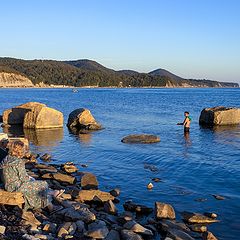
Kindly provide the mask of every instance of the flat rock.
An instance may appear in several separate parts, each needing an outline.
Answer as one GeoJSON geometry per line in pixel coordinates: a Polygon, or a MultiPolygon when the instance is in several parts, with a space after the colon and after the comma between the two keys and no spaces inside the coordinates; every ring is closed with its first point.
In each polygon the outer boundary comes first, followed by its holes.
{"type": "Polygon", "coordinates": [[[132,220],[133,221],[129,221],[123,225],[124,228],[128,230],[130,230],[136,233],[140,233],[144,235],[153,236],[153,235],[152,231],[144,227],[138,223],[132,220]]]}
{"type": "Polygon", "coordinates": [[[139,143],[143,144],[147,144],[160,142],[160,138],[158,136],[145,134],[136,134],[134,135],[129,135],[125,137],[121,140],[121,142],[126,143],[133,143],[131,144],[135,143],[139,144],[139,143]]]}
{"type": "Polygon", "coordinates": [[[47,162],[51,160],[51,158],[52,158],[50,154],[46,153],[40,157],[40,159],[47,162]]]}
{"type": "Polygon", "coordinates": [[[77,195],[75,200],[78,201],[82,202],[89,201],[96,201],[105,202],[110,200],[114,200],[114,198],[110,193],[101,191],[99,190],[83,190],[79,191],[78,195],[77,195]]]}
{"type": "Polygon", "coordinates": [[[210,223],[219,222],[219,220],[214,219],[198,213],[187,212],[183,212],[182,215],[184,220],[189,223],[198,223],[202,224],[207,223],[205,224],[210,223]]]}
{"type": "Polygon", "coordinates": [[[141,236],[134,232],[133,231],[124,229],[124,230],[121,231],[121,236],[123,240],[143,240],[143,238],[141,236]]]}
{"type": "Polygon", "coordinates": [[[58,181],[61,182],[72,184],[74,184],[76,182],[76,178],[72,176],[65,174],[59,173],[55,173],[54,175],[53,173],[53,178],[58,181]]]}
{"type": "Polygon", "coordinates": [[[80,220],[86,223],[89,223],[96,220],[96,216],[87,208],[81,208],[77,210],[71,207],[64,209],[56,213],[59,215],[62,215],[66,220],[67,221],[76,221],[80,220]]]}
{"type": "Polygon", "coordinates": [[[169,204],[159,202],[155,202],[155,218],[158,219],[175,219],[175,212],[172,206],[169,204]]]}
{"type": "Polygon", "coordinates": [[[97,179],[95,175],[91,173],[84,173],[82,177],[81,178],[81,186],[83,190],[88,190],[93,189],[97,190],[98,188],[98,183],[97,179]]]}
{"type": "Polygon", "coordinates": [[[108,228],[106,226],[105,222],[98,220],[97,221],[88,225],[88,230],[84,235],[88,237],[90,237],[96,239],[105,239],[107,236],[109,232],[108,228]]]}
{"type": "Polygon", "coordinates": [[[63,164],[61,168],[63,168],[61,169],[67,173],[73,173],[78,171],[78,169],[72,162],[68,162],[64,164],[63,164]]]}
{"type": "Polygon", "coordinates": [[[219,125],[231,125],[240,124],[240,108],[227,107],[221,106],[216,106],[218,107],[208,108],[204,108],[201,112],[199,120],[199,124],[204,125],[210,126],[219,125]]]}
{"type": "Polygon", "coordinates": [[[207,231],[207,227],[205,225],[199,224],[192,224],[194,225],[189,225],[190,229],[195,232],[201,232],[202,233],[207,231]]]}

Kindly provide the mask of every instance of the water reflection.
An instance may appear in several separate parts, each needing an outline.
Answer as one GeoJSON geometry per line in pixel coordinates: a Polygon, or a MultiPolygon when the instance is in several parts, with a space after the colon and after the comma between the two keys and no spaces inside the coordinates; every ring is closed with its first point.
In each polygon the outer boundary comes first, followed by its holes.
{"type": "Polygon", "coordinates": [[[37,146],[48,146],[52,147],[53,146],[57,146],[63,139],[63,128],[56,128],[52,129],[35,129],[37,130],[31,129],[24,129],[24,136],[32,143],[37,146]]]}
{"type": "Polygon", "coordinates": [[[37,146],[51,146],[49,147],[57,146],[63,139],[64,134],[63,133],[63,128],[43,129],[25,129],[20,125],[11,125],[13,126],[3,128],[3,132],[7,134],[12,137],[24,137],[28,139],[31,143],[37,146]]]}
{"type": "Polygon", "coordinates": [[[5,133],[9,135],[7,136],[14,137],[24,137],[24,133],[22,125],[11,125],[13,126],[10,126],[6,127],[8,126],[3,127],[3,133],[5,133]]]}
{"type": "Polygon", "coordinates": [[[73,129],[69,129],[70,134],[74,135],[76,139],[80,141],[82,143],[88,145],[91,143],[92,139],[92,132],[90,131],[83,131],[85,130],[80,131],[74,128],[73,129]]]}

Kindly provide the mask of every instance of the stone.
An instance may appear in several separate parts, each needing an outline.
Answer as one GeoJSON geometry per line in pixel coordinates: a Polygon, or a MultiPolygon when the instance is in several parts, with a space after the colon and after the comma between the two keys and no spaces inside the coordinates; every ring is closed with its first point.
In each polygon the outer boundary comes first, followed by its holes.
{"type": "Polygon", "coordinates": [[[81,188],[84,190],[88,190],[93,189],[97,190],[98,188],[98,183],[97,179],[95,175],[91,173],[84,173],[82,177],[81,178],[81,188]]]}
{"type": "Polygon", "coordinates": [[[132,220],[133,221],[129,221],[123,225],[124,228],[128,230],[130,230],[136,233],[140,233],[144,235],[150,236],[154,236],[153,235],[152,231],[144,227],[138,223],[132,220]]]}
{"type": "Polygon", "coordinates": [[[114,230],[110,230],[110,231],[105,239],[106,240],[120,240],[120,235],[118,231],[114,230]]]}
{"type": "Polygon", "coordinates": [[[114,198],[110,193],[101,191],[99,190],[82,190],[80,191],[79,191],[78,195],[77,195],[75,200],[80,202],[91,201],[96,201],[105,202],[110,200],[114,200],[114,198]]]}
{"type": "Polygon", "coordinates": [[[26,234],[26,233],[22,235],[22,239],[27,240],[39,240],[41,239],[37,238],[36,237],[29,234],[26,234]]]}
{"type": "Polygon", "coordinates": [[[194,238],[193,238],[187,233],[183,231],[176,229],[170,229],[167,234],[167,236],[173,239],[178,240],[194,240],[194,238]]]}
{"type": "Polygon", "coordinates": [[[71,162],[66,162],[68,163],[63,164],[61,168],[63,168],[61,169],[67,173],[73,173],[78,171],[77,167],[71,162]]]}
{"type": "Polygon", "coordinates": [[[116,188],[114,189],[109,192],[112,196],[117,197],[120,195],[120,189],[116,188]]]}
{"type": "Polygon", "coordinates": [[[50,154],[46,153],[40,157],[40,159],[47,162],[51,160],[52,156],[50,154]]]}
{"type": "Polygon", "coordinates": [[[0,234],[4,234],[6,229],[6,227],[2,225],[0,225],[0,234]]]}
{"type": "Polygon", "coordinates": [[[195,223],[205,224],[210,223],[219,222],[219,220],[214,219],[198,213],[186,212],[186,211],[182,213],[183,219],[187,222],[192,224],[195,223]]]}
{"type": "Polygon", "coordinates": [[[147,185],[147,189],[151,190],[153,188],[153,184],[151,182],[147,185]]]}
{"type": "Polygon", "coordinates": [[[226,107],[220,106],[216,106],[218,107],[208,108],[204,108],[201,112],[199,120],[199,124],[202,125],[212,126],[217,125],[233,125],[240,124],[240,108],[226,107]]]}
{"type": "Polygon", "coordinates": [[[77,232],[81,233],[85,233],[86,232],[85,223],[81,220],[79,220],[75,222],[77,227],[77,232]]]}
{"type": "Polygon", "coordinates": [[[175,212],[172,206],[169,204],[159,202],[155,202],[155,218],[158,219],[175,219],[175,212]]]}
{"type": "Polygon", "coordinates": [[[137,134],[133,135],[129,135],[125,137],[121,140],[121,142],[126,143],[136,143],[147,144],[160,142],[160,138],[158,136],[145,134],[137,134]]]}
{"type": "Polygon", "coordinates": [[[152,181],[157,182],[161,182],[162,180],[161,179],[156,177],[157,178],[152,178],[152,181]]]}
{"type": "Polygon", "coordinates": [[[55,173],[54,175],[53,173],[53,178],[58,181],[61,182],[72,184],[74,184],[76,182],[76,178],[72,176],[65,174],[59,173],[55,173]]]}
{"type": "Polygon", "coordinates": [[[203,240],[217,240],[217,239],[212,233],[208,231],[209,232],[204,232],[202,236],[203,236],[203,240]]]}
{"type": "Polygon", "coordinates": [[[220,200],[225,200],[226,198],[220,195],[212,195],[215,199],[220,200]]]}
{"type": "Polygon", "coordinates": [[[218,215],[215,213],[209,212],[205,212],[204,215],[210,218],[215,218],[213,219],[217,218],[218,215]]]}
{"type": "Polygon", "coordinates": [[[29,129],[40,129],[55,128],[59,128],[63,127],[63,114],[59,111],[56,110],[52,108],[46,107],[37,107],[26,113],[24,118],[23,127],[29,129]]]}
{"type": "Polygon", "coordinates": [[[41,108],[46,106],[47,105],[36,102],[30,102],[23,104],[4,111],[3,114],[3,122],[4,124],[13,125],[23,125],[24,119],[26,113],[32,111],[32,109],[37,108],[41,108]]]}
{"type": "Polygon", "coordinates": [[[67,221],[76,221],[80,220],[86,223],[89,223],[95,220],[96,220],[96,216],[87,208],[83,208],[77,209],[77,210],[72,207],[68,207],[70,208],[66,208],[56,213],[59,215],[62,215],[65,219],[67,221]]]}
{"type": "Polygon", "coordinates": [[[24,198],[22,193],[20,192],[8,192],[1,189],[0,190],[0,204],[7,205],[19,206],[21,207],[24,202],[24,198]]]}
{"type": "Polygon", "coordinates": [[[207,227],[205,225],[197,224],[192,224],[194,225],[189,225],[190,229],[195,232],[202,232],[200,233],[205,232],[207,231],[207,227]]]}
{"type": "Polygon", "coordinates": [[[137,204],[131,201],[126,201],[123,205],[123,206],[126,211],[135,212],[139,214],[142,214],[147,215],[153,212],[153,209],[144,205],[137,204]]]}
{"type": "Polygon", "coordinates": [[[36,219],[35,215],[30,211],[25,211],[27,212],[23,212],[22,216],[22,220],[23,219],[32,224],[32,225],[36,225],[37,226],[41,225],[41,222],[40,221],[36,219]]]}
{"type": "Polygon", "coordinates": [[[0,115],[0,123],[4,122],[3,121],[3,117],[4,116],[0,115]]]}
{"type": "Polygon", "coordinates": [[[143,240],[143,238],[141,236],[134,232],[133,231],[124,229],[124,230],[121,231],[121,236],[123,240],[143,240]]]}
{"type": "Polygon", "coordinates": [[[74,232],[75,234],[77,228],[76,223],[72,222],[66,222],[64,223],[60,226],[58,231],[57,236],[61,238],[65,237],[67,235],[74,235],[74,232]]]}
{"type": "Polygon", "coordinates": [[[98,130],[102,129],[101,125],[98,123],[92,115],[89,109],[81,108],[73,111],[69,114],[67,126],[71,129],[84,130],[98,130]]]}
{"type": "Polygon", "coordinates": [[[105,222],[100,220],[98,220],[88,225],[88,230],[84,235],[91,238],[98,239],[105,239],[107,236],[109,232],[108,228],[106,226],[105,222]]]}
{"type": "Polygon", "coordinates": [[[40,234],[35,234],[34,237],[35,237],[42,240],[49,240],[49,236],[48,235],[40,234]]]}
{"type": "Polygon", "coordinates": [[[114,204],[111,200],[108,201],[104,203],[104,208],[105,212],[110,213],[108,214],[116,215],[118,211],[117,210],[116,206],[114,204]]]}
{"type": "Polygon", "coordinates": [[[53,223],[48,223],[44,225],[42,230],[49,233],[55,233],[57,228],[57,224],[53,223]]]}
{"type": "Polygon", "coordinates": [[[185,232],[189,232],[190,230],[184,223],[180,222],[173,221],[173,220],[164,219],[157,222],[157,224],[158,228],[162,231],[164,232],[168,232],[171,229],[175,229],[180,230],[185,232]]]}

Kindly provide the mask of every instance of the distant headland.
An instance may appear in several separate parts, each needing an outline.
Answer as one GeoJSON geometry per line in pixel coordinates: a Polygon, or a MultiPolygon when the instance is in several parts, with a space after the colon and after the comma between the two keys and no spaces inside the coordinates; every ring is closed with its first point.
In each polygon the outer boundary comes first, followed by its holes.
{"type": "Polygon", "coordinates": [[[105,67],[95,61],[85,59],[81,60],[69,61],[43,60],[26,60],[11,58],[0,58],[0,87],[164,87],[168,88],[175,87],[193,87],[197,88],[206,87],[239,87],[239,83],[222,82],[203,79],[204,80],[190,79],[185,79],[175,75],[167,70],[159,69],[146,73],[140,73],[136,71],[128,70],[124,70],[116,71],[105,67]]]}

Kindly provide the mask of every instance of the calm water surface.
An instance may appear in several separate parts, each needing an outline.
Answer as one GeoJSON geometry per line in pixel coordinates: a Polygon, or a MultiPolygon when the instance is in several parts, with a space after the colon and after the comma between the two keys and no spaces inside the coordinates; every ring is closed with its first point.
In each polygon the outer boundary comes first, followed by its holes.
{"type": "Polygon", "coordinates": [[[105,129],[95,133],[76,136],[70,133],[66,127],[62,130],[27,131],[23,133],[31,142],[33,151],[40,153],[51,152],[56,162],[72,161],[76,164],[85,164],[89,166],[87,170],[97,174],[102,190],[108,190],[118,186],[121,190],[121,201],[132,199],[138,203],[142,203],[152,207],[155,201],[161,201],[173,204],[180,219],[180,212],[185,210],[199,212],[212,211],[217,213],[221,222],[212,225],[208,228],[220,239],[239,239],[240,227],[240,127],[224,127],[212,129],[205,129],[198,126],[198,118],[201,111],[204,107],[210,107],[219,105],[240,107],[240,89],[80,89],[78,93],[72,93],[70,89],[0,89],[0,112],[7,108],[29,101],[36,101],[44,103],[63,112],[66,124],[68,115],[74,109],[84,107],[89,108],[97,120],[104,125],[105,129]],[[121,138],[131,133],[142,133],[155,134],[161,136],[161,142],[153,145],[127,145],[120,142],[121,138]],[[182,127],[175,124],[183,119],[183,114],[185,110],[189,111],[193,119],[189,137],[184,137],[182,127]],[[161,178],[163,182],[155,183],[152,191],[147,191],[146,186],[154,176],[161,178]],[[219,201],[213,198],[210,194],[219,194],[225,196],[227,200],[219,201]],[[157,171],[152,172],[147,167],[154,166],[157,171]],[[202,203],[195,200],[200,198],[208,199],[202,203]]]}

